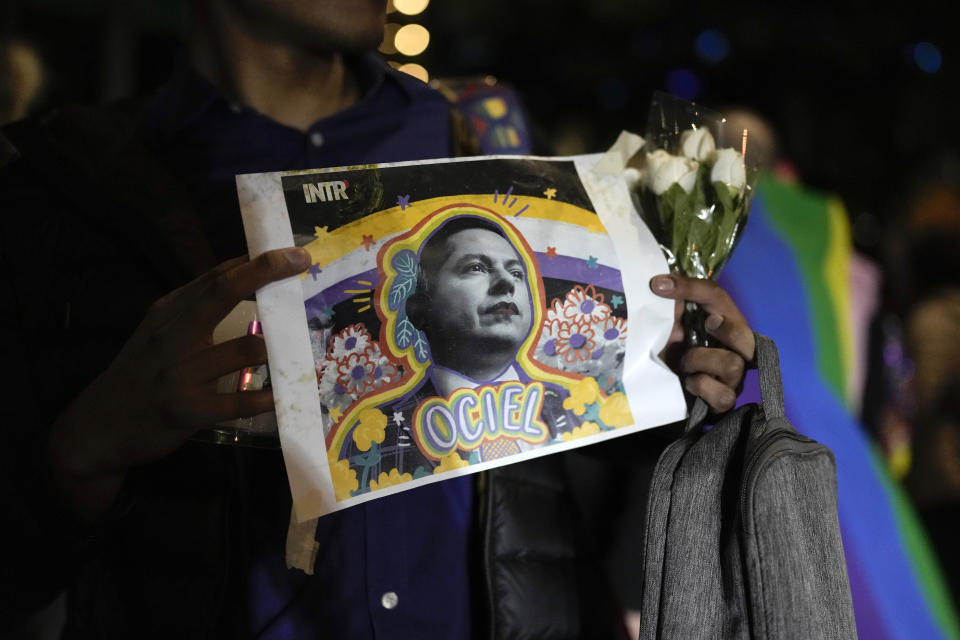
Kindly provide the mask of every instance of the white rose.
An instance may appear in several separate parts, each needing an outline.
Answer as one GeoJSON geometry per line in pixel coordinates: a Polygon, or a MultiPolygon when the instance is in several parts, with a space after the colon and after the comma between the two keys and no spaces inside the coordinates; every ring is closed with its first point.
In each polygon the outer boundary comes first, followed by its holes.
{"type": "Polygon", "coordinates": [[[662,195],[671,185],[678,183],[687,194],[692,190],[696,180],[696,176],[699,165],[697,161],[683,157],[671,155],[663,150],[657,150],[652,153],[646,154],[646,164],[644,174],[645,185],[657,195],[662,195]]]}
{"type": "Polygon", "coordinates": [[[707,160],[716,147],[714,139],[709,130],[703,126],[697,129],[690,129],[683,132],[680,139],[681,152],[683,156],[703,162],[707,160]]]}
{"type": "Polygon", "coordinates": [[[741,154],[732,148],[718,149],[713,154],[713,164],[710,176],[711,182],[720,182],[738,191],[743,188],[746,180],[744,163],[741,154]]]}

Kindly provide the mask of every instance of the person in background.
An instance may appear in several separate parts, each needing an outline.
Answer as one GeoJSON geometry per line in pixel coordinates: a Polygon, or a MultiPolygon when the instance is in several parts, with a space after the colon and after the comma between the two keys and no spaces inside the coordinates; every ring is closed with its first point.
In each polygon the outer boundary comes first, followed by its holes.
{"type": "Polygon", "coordinates": [[[871,340],[873,358],[864,401],[864,420],[876,435],[893,473],[902,480],[929,535],[942,566],[955,602],[960,603],[960,559],[955,542],[956,525],[960,522],[960,411],[958,381],[960,377],[960,351],[956,338],[960,325],[960,260],[956,254],[960,241],[960,186],[947,161],[943,169],[926,178],[910,200],[903,218],[888,230],[884,249],[887,261],[884,305],[873,321],[871,340]]]}
{"type": "MultiPolygon", "coordinates": [[[[222,374],[267,362],[262,339],[254,334],[213,346],[211,332],[223,316],[265,284],[305,271],[309,256],[300,249],[273,251],[251,261],[246,253],[233,179],[234,174],[446,157],[470,150],[447,100],[424,84],[391,70],[372,53],[383,33],[385,3],[381,0],[195,0],[186,57],[166,85],[149,97],[97,108],[66,107],[44,120],[20,122],[4,129],[0,171],[0,206],[5,224],[0,249],[7,270],[1,291],[2,356],[15,367],[3,412],[2,506],[9,517],[4,576],[0,582],[0,620],[15,621],[65,588],[68,593],[67,637],[232,637],[467,638],[477,636],[560,638],[621,636],[617,607],[570,524],[576,517],[555,455],[471,477],[444,481],[320,518],[314,536],[316,557],[311,575],[287,568],[284,558],[291,503],[280,451],[213,446],[190,439],[195,431],[218,421],[271,410],[269,391],[216,394],[216,380],[222,374]]],[[[745,368],[754,356],[750,327],[725,293],[714,284],[660,275],[650,286],[663,297],[698,301],[710,312],[713,335],[730,349],[691,349],[677,366],[687,389],[721,412],[732,407],[745,368]]]]}
{"type": "Polygon", "coordinates": [[[0,39],[0,125],[26,117],[41,97],[46,82],[43,62],[33,47],[26,43],[15,39],[0,39]]]}

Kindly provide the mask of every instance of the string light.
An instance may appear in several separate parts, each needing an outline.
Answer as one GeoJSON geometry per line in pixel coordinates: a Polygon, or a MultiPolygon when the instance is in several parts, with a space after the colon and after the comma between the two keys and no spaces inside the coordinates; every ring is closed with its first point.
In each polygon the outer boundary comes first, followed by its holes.
{"type": "MultiPolygon", "coordinates": [[[[380,52],[388,56],[393,56],[399,54],[408,58],[412,58],[421,54],[427,49],[430,41],[430,33],[423,25],[413,23],[403,25],[389,22],[385,27],[383,40],[379,48],[380,52]]],[[[428,6],[430,0],[387,0],[387,13],[395,12],[407,16],[413,16],[422,13],[428,6]]],[[[400,71],[417,78],[426,83],[429,79],[429,73],[425,67],[412,61],[408,62],[389,60],[390,66],[400,71]]],[[[404,21],[401,17],[399,22],[404,21]]]]}
{"type": "Polygon", "coordinates": [[[396,68],[400,71],[408,74],[419,79],[425,83],[429,81],[429,75],[426,69],[421,65],[414,63],[407,63],[396,68]]]}
{"type": "Polygon", "coordinates": [[[411,16],[419,14],[424,11],[429,3],[429,0],[393,0],[394,8],[400,13],[411,16]]]}
{"type": "Polygon", "coordinates": [[[407,24],[400,28],[396,33],[394,40],[394,45],[397,51],[406,56],[415,56],[421,54],[428,46],[430,37],[429,32],[426,28],[418,24],[407,24]]]}

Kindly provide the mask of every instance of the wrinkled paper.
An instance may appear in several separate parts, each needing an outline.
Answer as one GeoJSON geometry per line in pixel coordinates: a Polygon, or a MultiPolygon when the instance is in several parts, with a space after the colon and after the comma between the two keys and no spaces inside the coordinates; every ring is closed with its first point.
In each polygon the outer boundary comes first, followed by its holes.
{"type": "Polygon", "coordinates": [[[674,302],[651,294],[648,279],[668,269],[658,245],[633,208],[623,166],[642,141],[627,135],[607,154],[554,158],[514,156],[425,161],[236,176],[250,256],[281,247],[302,246],[309,250],[314,262],[304,274],[263,287],[256,296],[269,358],[281,445],[290,481],[296,519],[301,522],[370,500],[426,484],[589,444],[681,420],[687,412],[679,380],[656,356],[666,344],[674,318],[674,302]]]}

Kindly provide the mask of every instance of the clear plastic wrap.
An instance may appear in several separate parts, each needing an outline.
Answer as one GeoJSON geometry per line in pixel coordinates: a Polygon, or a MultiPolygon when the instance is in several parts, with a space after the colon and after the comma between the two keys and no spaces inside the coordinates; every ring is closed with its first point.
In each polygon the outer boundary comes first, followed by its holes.
{"type": "MultiPolygon", "coordinates": [[[[718,113],[692,102],[663,93],[655,93],[651,104],[645,145],[632,164],[637,171],[635,192],[639,211],[661,246],[672,270],[683,275],[700,278],[715,278],[731,254],[746,223],[758,171],[744,163],[748,132],[742,131],[740,148],[718,148],[717,141],[723,139],[724,118],[718,113]]],[[[707,344],[702,328],[702,314],[694,303],[687,303],[687,340],[693,345],[707,344]]]]}

